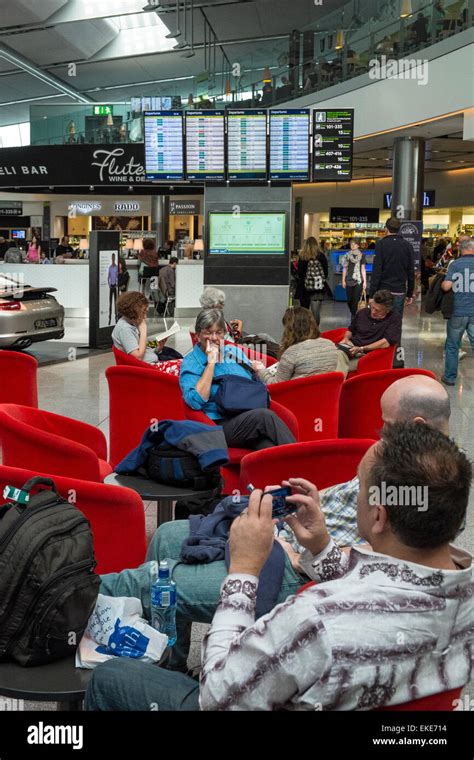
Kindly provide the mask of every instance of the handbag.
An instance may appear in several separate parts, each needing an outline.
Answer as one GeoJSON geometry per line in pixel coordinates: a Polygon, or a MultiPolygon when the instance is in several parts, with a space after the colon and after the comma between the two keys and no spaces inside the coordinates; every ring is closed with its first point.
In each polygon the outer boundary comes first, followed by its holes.
{"type": "Polygon", "coordinates": [[[270,397],[266,384],[257,378],[253,376],[248,378],[234,375],[226,375],[221,378],[216,379],[219,385],[214,400],[218,410],[224,417],[234,416],[249,410],[269,408],[270,402],[270,397]]]}
{"type": "Polygon", "coordinates": [[[357,311],[367,308],[367,297],[365,288],[362,292],[359,302],[357,306],[357,311]]]}

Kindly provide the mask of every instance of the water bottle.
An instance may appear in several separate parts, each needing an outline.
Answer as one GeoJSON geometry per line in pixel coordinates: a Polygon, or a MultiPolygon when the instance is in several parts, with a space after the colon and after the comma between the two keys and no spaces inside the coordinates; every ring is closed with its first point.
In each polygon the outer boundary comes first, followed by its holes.
{"type": "Polygon", "coordinates": [[[153,627],[160,632],[168,636],[168,646],[173,646],[176,641],[176,585],[170,576],[170,570],[167,561],[161,561],[159,566],[158,577],[151,586],[151,622],[153,627]]]}

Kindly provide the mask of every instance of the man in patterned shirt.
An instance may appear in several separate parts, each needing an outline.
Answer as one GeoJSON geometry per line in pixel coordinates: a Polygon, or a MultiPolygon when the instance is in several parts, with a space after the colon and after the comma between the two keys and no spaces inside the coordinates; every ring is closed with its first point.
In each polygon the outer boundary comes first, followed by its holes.
{"type": "Polygon", "coordinates": [[[199,686],[191,677],[134,661],[108,661],[95,670],[86,695],[87,710],[146,710],[156,703],[159,710],[367,710],[406,702],[464,686],[470,679],[474,664],[474,613],[472,557],[451,545],[466,514],[473,469],[463,452],[446,436],[425,424],[396,423],[385,428],[382,439],[369,449],[359,467],[360,486],[357,505],[358,529],[370,548],[352,547],[347,556],[334,542],[327,529],[316,486],[303,479],[290,479],[296,513],[286,518],[304,549],[300,564],[316,583],[255,621],[256,595],[261,571],[271,551],[273,539],[272,500],[269,494],[253,491],[247,508],[233,523],[230,535],[230,567],[210,630],[203,641],[203,665],[199,686]]]}
{"type": "MultiPolygon", "coordinates": [[[[133,596],[141,599],[146,617],[150,619],[150,561],[168,559],[177,585],[177,641],[173,649],[169,668],[186,671],[193,622],[211,623],[219,597],[221,585],[227,572],[224,560],[194,565],[179,563],[182,543],[189,535],[189,520],[178,520],[163,524],[155,533],[147,552],[147,562],[139,568],[102,576],[101,593],[112,596],[133,596]]],[[[450,402],[446,391],[440,383],[428,377],[418,375],[400,379],[391,385],[383,394],[381,402],[383,422],[410,421],[425,422],[448,435],[449,431],[450,402]]],[[[330,535],[338,546],[350,546],[362,542],[357,529],[357,498],[360,480],[356,477],[351,481],[330,487],[320,493],[322,509],[330,535]]],[[[300,566],[300,548],[294,540],[292,544],[280,539],[286,553],[284,574],[278,599],[281,603],[308,581],[305,569],[300,566]]]]}

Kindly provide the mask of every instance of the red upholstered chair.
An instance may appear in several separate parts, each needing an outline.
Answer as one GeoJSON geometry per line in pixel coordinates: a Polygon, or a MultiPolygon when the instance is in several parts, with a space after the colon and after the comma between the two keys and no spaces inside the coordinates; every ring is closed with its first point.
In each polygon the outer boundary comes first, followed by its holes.
{"type": "Polygon", "coordinates": [[[112,470],[107,461],[107,443],[104,435],[98,428],[80,421],[35,408],[11,404],[1,404],[0,409],[0,441],[2,448],[2,460],[4,465],[16,467],[28,466],[37,471],[101,482],[112,470]]]}
{"type": "Polygon", "coordinates": [[[396,349],[396,345],[394,345],[387,348],[375,350],[361,357],[358,362],[356,370],[348,374],[348,378],[370,372],[392,369],[393,361],[396,349]]]}
{"type": "Polygon", "coordinates": [[[342,327],[344,328],[338,328],[322,332],[320,337],[330,340],[335,343],[341,342],[348,328],[342,327]]]}
{"type": "MultiPolygon", "coordinates": [[[[235,489],[239,488],[239,482],[240,463],[243,457],[253,451],[250,449],[228,447],[229,459],[229,464],[221,469],[225,480],[224,487],[225,493],[230,493],[235,489]]],[[[271,401],[270,408],[278,415],[291,431],[298,441],[298,423],[296,417],[287,409],[278,403],[271,401]]],[[[185,405],[185,413],[187,419],[206,424],[214,425],[217,424],[202,411],[192,410],[189,406],[185,405]]]]}
{"type": "Polygon", "coordinates": [[[13,403],[33,407],[38,407],[37,381],[37,375],[38,361],[33,357],[16,351],[0,350],[0,403],[13,403]]]}
{"type": "Polygon", "coordinates": [[[273,399],[293,412],[298,421],[300,441],[319,440],[337,438],[338,434],[339,399],[344,379],[343,372],[333,372],[291,380],[286,382],[271,384],[267,387],[273,399]]]}
{"type": "Polygon", "coordinates": [[[198,342],[196,333],[190,330],[189,331],[190,336],[191,338],[193,348],[197,343],[198,342]]]}
{"type": "Polygon", "coordinates": [[[127,568],[134,568],[144,562],[146,553],[145,515],[142,501],[139,495],[130,489],[50,474],[12,467],[0,466],[0,493],[7,484],[20,488],[31,478],[40,474],[53,479],[60,495],[67,500],[73,495],[77,506],[90,522],[94,538],[94,549],[97,561],[96,573],[101,574],[120,571],[127,568]]]}
{"type": "Polygon", "coordinates": [[[110,426],[109,430],[110,452],[110,463],[113,468],[133,449],[138,445],[147,427],[155,420],[173,419],[185,420],[184,405],[178,377],[158,372],[154,368],[144,369],[135,367],[111,366],[105,372],[109,388],[109,404],[110,426]]]}
{"type": "Polygon", "coordinates": [[[240,462],[240,491],[245,492],[246,486],[250,483],[257,488],[263,488],[268,485],[278,484],[289,477],[301,477],[315,483],[320,490],[333,485],[351,480],[357,473],[357,468],[361,459],[374,441],[369,439],[335,439],[333,440],[304,442],[296,444],[286,445],[249,453],[240,462]]]}
{"type": "Polygon", "coordinates": [[[391,369],[358,375],[346,381],[343,385],[340,398],[339,427],[339,437],[344,438],[358,438],[362,437],[379,439],[381,429],[383,425],[380,403],[381,396],[392,383],[401,378],[413,375],[422,375],[437,379],[432,371],[415,368],[405,368],[403,369],[391,369]]]}
{"type": "Polygon", "coordinates": [[[114,346],[112,346],[112,350],[114,354],[115,360],[117,365],[122,366],[126,366],[137,367],[143,369],[150,368],[149,364],[137,358],[118,349],[114,346]]]}

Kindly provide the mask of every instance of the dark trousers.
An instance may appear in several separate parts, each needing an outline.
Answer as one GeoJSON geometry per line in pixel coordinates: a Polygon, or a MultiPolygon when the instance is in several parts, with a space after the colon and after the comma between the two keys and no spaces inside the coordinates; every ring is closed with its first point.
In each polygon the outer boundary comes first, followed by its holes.
{"type": "Polygon", "coordinates": [[[346,289],[347,303],[352,316],[355,316],[357,313],[357,309],[359,301],[361,296],[362,290],[362,283],[354,285],[346,285],[346,289]]]}
{"type": "Polygon", "coordinates": [[[257,450],[290,443],[295,443],[295,438],[284,422],[279,418],[277,414],[269,409],[259,409],[248,411],[222,421],[221,423],[228,446],[238,448],[251,448],[257,450]]]}
{"type": "Polygon", "coordinates": [[[117,321],[117,286],[109,286],[109,325],[111,320],[112,314],[112,303],[114,303],[114,311],[115,321],[117,321]]]}

